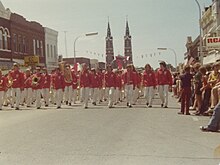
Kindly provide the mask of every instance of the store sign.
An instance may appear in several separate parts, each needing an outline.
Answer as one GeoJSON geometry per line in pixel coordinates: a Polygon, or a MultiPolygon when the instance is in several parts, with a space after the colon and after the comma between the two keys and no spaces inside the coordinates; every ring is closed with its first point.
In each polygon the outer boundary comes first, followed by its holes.
{"type": "Polygon", "coordinates": [[[25,65],[35,65],[39,64],[39,56],[26,56],[25,55],[24,60],[25,65]]]}
{"type": "Polygon", "coordinates": [[[216,47],[220,48],[220,37],[210,37],[206,38],[206,45],[207,47],[216,48],[216,47]]]}

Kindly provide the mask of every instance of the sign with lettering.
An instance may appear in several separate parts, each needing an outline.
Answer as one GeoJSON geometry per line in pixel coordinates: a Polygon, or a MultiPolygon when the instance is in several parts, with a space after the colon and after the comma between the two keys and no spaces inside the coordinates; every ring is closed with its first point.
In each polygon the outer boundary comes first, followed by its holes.
{"type": "Polygon", "coordinates": [[[210,37],[206,38],[206,46],[210,48],[210,47],[213,48],[220,48],[220,37],[210,37]]]}
{"type": "Polygon", "coordinates": [[[39,64],[39,56],[26,56],[25,55],[24,60],[25,65],[35,65],[39,64]]]}

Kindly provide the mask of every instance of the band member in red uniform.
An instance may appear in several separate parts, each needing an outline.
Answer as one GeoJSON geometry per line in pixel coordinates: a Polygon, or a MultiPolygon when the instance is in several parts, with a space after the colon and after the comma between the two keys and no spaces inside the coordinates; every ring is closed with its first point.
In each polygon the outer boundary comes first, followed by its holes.
{"type": "Polygon", "coordinates": [[[144,96],[147,102],[146,101],[146,105],[149,107],[152,107],[152,100],[154,95],[154,91],[156,87],[156,80],[155,73],[151,67],[150,64],[146,64],[145,66],[145,70],[142,77],[142,83],[144,87],[144,96]]]}
{"type": "Polygon", "coordinates": [[[32,99],[33,92],[32,87],[32,77],[30,69],[27,69],[24,75],[24,96],[25,102],[28,108],[29,107],[30,107],[32,99]]]}
{"type": "Polygon", "coordinates": [[[135,88],[133,92],[133,96],[132,101],[133,99],[133,105],[135,105],[139,96],[139,91],[141,84],[141,77],[140,77],[138,72],[136,70],[134,66],[133,64],[132,67],[136,82],[135,80],[135,88]]]}
{"type": "Polygon", "coordinates": [[[103,69],[99,68],[97,70],[98,80],[99,78],[98,85],[98,97],[97,95],[98,99],[97,97],[99,103],[102,102],[103,96],[103,85],[104,73],[103,75],[102,70],[103,69]]]}
{"type": "Polygon", "coordinates": [[[160,70],[159,68],[156,74],[158,88],[161,101],[161,107],[168,108],[168,93],[169,91],[172,87],[172,82],[173,82],[171,73],[167,68],[166,63],[163,61],[159,63],[160,65],[160,70]]]}
{"type": "MultiPolygon", "coordinates": [[[[77,77],[76,72],[73,68],[71,72],[72,72],[72,90],[73,90],[72,95],[72,99],[71,102],[72,100],[74,105],[75,104],[77,99],[77,92],[78,88],[77,90],[78,86],[78,75],[77,77]]],[[[71,103],[70,104],[71,106],[71,103]]]]}
{"type": "Polygon", "coordinates": [[[42,73],[43,78],[42,93],[43,99],[44,97],[45,107],[48,107],[49,103],[50,90],[51,84],[51,76],[52,75],[48,74],[47,68],[43,68],[43,75],[42,73]]]}
{"type": "Polygon", "coordinates": [[[57,109],[60,109],[61,107],[61,103],[63,98],[63,94],[65,86],[64,81],[64,77],[60,70],[60,68],[57,68],[55,74],[53,76],[53,81],[55,82],[53,82],[55,93],[55,97],[56,101],[57,109]]]}
{"type": "Polygon", "coordinates": [[[87,109],[88,107],[89,94],[91,83],[91,79],[90,75],[91,76],[88,69],[87,65],[85,64],[86,63],[82,64],[82,71],[80,75],[80,84],[81,88],[82,100],[84,103],[84,108],[87,109]]]}
{"type": "Polygon", "coordinates": [[[32,87],[35,92],[36,96],[36,108],[39,109],[41,108],[41,96],[43,84],[44,82],[42,74],[40,73],[41,69],[40,67],[36,67],[36,72],[37,73],[33,74],[32,79],[32,87]]]}
{"type": "Polygon", "coordinates": [[[98,74],[96,72],[95,68],[92,68],[91,71],[91,94],[92,104],[95,105],[97,104],[98,95],[99,85],[100,80],[98,74]]]}
{"type": "Polygon", "coordinates": [[[136,79],[135,75],[133,71],[132,66],[133,65],[129,64],[127,66],[127,70],[123,75],[123,81],[125,86],[125,90],[127,102],[127,106],[130,108],[132,107],[131,103],[132,105],[133,91],[135,89],[136,79]]]}
{"type": "Polygon", "coordinates": [[[72,93],[73,89],[72,88],[72,80],[73,82],[72,73],[70,67],[70,65],[68,64],[66,64],[64,70],[64,79],[65,85],[64,94],[64,98],[66,105],[70,105],[71,107],[72,93]]]}
{"type": "Polygon", "coordinates": [[[121,96],[122,84],[122,80],[121,71],[118,70],[114,73],[116,73],[116,82],[115,97],[115,104],[116,104],[121,100],[121,96]]]}
{"type": "Polygon", "coordinates": [[[105,87],[109,92],[108,91],[108,96],[109,100],[108,107],[111,108],[113,107],[114,99],[114,94],[116,86],[116,76],[114,72],[112,70],[112,66],[110,65],[107,66],[107,71],[104,76],[105,80],[105,87]]]}
{"type": "Polygon", "coordinates": [[[2,106],[3,102],[4,98],[3,100],[4,96],[4,92],[6,91],[6,79],[5,78],[2,74],[2,70],[0,70],[0,110],[2,110],[2,106]]]}
{"type": "Polygon", "coordinates": [[[23,74],[19,69],[19,67],[17,63],[14,63],[13,68],[13,69],[10,73],[10,78],[12,82],[12,95],[11,106],[13,109],[14,105],[15,104],[16,104],[15,109],[18,110],[19,110],[19,106],[21,97],[21,90],[23,90],[24,86],[23,87],[24,83],[24,78],[23,74]]]}

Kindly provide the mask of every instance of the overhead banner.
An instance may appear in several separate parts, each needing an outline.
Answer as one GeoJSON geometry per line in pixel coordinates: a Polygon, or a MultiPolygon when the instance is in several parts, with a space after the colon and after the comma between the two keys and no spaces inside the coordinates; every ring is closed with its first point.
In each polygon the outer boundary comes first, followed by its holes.
{"type": "Polygon", "coordinates": [[[220,37],[207,37],[206,40],[206,46],[209,48],[220,48],[220,37]]]}

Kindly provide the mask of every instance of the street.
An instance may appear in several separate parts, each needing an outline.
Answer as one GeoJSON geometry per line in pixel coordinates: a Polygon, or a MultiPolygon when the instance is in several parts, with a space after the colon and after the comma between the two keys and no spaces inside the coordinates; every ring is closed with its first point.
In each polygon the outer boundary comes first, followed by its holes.
{"type": "Polygon", "coordinates": [[[204,133],[199,130],[199,125],[206,125],[210,117],[185,116],[177,115],[179,106],[174,98],[170,97],[169,109],[160,108],[159,104],[153,106],[153,108],[146,108],[142,99],[132,108],[127,108],[124,103],[110,110],[103,104],[99,106],[93,106],[90,104],[88,109],[83,109],[81,105],[74,105],[71,107],[63,106],[62,110],[57,110],[55,106],[39,110],[33,108],[20,111],[11,110],[7,108],[0,112],[0,165],[86,165],[167,165],[193,165],[197,164],[202,165],[218,165],[220,162],[219,154],[216,148],[220,146],[220,133],[204,133]]]}

